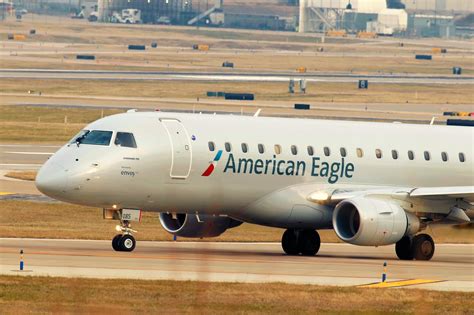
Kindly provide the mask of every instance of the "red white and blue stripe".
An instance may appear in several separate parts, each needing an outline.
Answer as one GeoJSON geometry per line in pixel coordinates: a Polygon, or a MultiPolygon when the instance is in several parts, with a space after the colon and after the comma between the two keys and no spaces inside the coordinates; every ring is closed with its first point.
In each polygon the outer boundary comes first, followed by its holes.
{"type": "Polygon", "coordinates": [[[211,175],[215,169],[215,167],[218,161],[221,159],[223,152],[222,150],[219,150],[213,160],[212,162],[211,160],[209,167],[203,172],[202,176],[207,177],[211,175]]]}

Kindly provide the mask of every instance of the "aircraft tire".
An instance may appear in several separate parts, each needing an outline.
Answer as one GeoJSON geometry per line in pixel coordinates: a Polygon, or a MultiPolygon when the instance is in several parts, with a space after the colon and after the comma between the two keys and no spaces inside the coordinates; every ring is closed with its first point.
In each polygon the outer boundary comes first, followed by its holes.
{"type": "Polygon", "coordinates": [[[136,245],[136,241],[134,237],[133,236],[129,234],[126,234],[122,236],[119,242],[119,246],[121,251],[131,252],[135,249],[136,245]]]}
{"type": "Polygon", "coordinates": [[[282,237],[282,241],[281,241],[284,252],[288,255],[298,255],[299,253],[298,238],[298,232],[293,229],[287,229],[284,233],[282,237]]]}
{"type": "Polygon", "coordinates": [[[412,249],[413,255],[416,260],[425,260],[425,261],[429,260],[433,257],[435,249],[435,245],[433,240],[430,235],[424,234],[420,234],[415,236],[413,240],[412,249]]]}
{"type": "Polygon", "coordinates": [[[401,240],[397,242],[395,246],[395,250],[397,255],[400,260],[412,260],[414,259],[414,255],[412,245],[413,244],[412,237],[408,236],[404,236],[401,240]]]}
{"type": "Polygon", "coordinates": [[[299,233],[298,241],[298,245],[299,251],[303,256],[312,256],[316,255],[320,248],[321,241],[318,232],[314,230],[304,230],[299,233]]]}
{"type": "Polygon", "coordinates": [[[120,241],[122,237],[122,235],[120,234],[116,235],[112,240],[112,248],[116,251],[121,251],[120,245],[120,241]]]}

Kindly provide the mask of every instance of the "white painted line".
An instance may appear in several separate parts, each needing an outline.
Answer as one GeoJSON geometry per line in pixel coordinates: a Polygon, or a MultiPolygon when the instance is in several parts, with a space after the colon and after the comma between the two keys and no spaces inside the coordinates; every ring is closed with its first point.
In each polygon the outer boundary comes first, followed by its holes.
{"type": "Polygon", "coordinates": [[[49,152],[6,152],[4,153],[11,154],[15,154],[32,155],[51,155],[55,153],[49,152]]]}
{"type": "Polygon", "coordinates": [[[0,144],[0,147],[32,147],[49,148],[59,148],[62,146],[44,145],[26,144],[0,144]]]}
{"type": "Polygon", "coordinates": [[[38,167],[44,165],[42,164],[11,164],[7,163],[5,164],[0,164],[0,166],[17,166],[34,167],[38,167]]]}

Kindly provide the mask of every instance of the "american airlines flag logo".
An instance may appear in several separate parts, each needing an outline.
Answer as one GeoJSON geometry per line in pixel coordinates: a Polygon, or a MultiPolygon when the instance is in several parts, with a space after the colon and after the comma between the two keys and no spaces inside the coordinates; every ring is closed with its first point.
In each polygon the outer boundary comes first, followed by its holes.
{"type": "Polygon", "coordinates": [[[207,169],[203,172],[202,176],[207,177],[211,175],[215,169],[215,167],[218,161],[221,159],[223,151],[221,150],[219,150],[214,158],[210,163],[210,164],[207,169]]]}

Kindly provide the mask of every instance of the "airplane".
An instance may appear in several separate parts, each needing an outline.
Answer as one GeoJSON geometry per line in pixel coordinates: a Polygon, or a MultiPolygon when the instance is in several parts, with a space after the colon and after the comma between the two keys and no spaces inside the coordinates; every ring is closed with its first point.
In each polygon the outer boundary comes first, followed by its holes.
{"type": "Polygon", "coordinates": [[[113,250],[131,252],[137,247],[132,222],[140,221],[142,211],[158,212],[162,227],[174,236],[193,238],[217,237],[229,229],[248,223],[285,229],[281,243],[283,251],[289,255],[314,256],[319,251],[321,242],[318,230],[333,229],[341,240],[354,245],[369,246],[395,245],[396,255],[403,260],[430,260],[436,250],[432,237],[423,232],[429,225],[471,223],[474,217],[474,129],[469,127],[327,120],[160,112],[131,111],[106,117],[91,123],[54,154],[40,169],[36,179],[36,187],[47,196],[70,203],[102,208],[104,219],[119,220],[118,233],[112,240],[113,250]]]}

